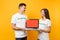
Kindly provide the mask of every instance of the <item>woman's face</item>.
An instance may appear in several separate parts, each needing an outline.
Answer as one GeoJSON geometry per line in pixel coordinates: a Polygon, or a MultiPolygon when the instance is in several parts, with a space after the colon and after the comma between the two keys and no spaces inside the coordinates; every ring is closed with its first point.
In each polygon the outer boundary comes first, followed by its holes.
{"type": "Polygon", "coordinates": [[[44,17],[45,15],[44,10],[41,10],[41,16],[44,17]]]}

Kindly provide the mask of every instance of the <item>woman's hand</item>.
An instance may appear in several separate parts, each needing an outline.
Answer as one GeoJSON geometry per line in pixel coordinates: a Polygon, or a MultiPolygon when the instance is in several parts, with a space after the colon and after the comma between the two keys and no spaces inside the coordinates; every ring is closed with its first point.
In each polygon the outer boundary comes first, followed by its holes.
{"type": "Polygon", "coordinates": [[[41,32],[45,32],[50,33],[50,29],[52,28],[48,27],[47,29],[40,29],[41,32]]]}

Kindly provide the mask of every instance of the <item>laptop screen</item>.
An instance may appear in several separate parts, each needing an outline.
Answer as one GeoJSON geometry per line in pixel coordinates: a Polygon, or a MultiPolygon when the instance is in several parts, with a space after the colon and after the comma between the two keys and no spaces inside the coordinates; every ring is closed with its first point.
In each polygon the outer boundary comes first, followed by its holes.
{"type": "Polygon", "coordinates": [[[39,20],[37,19],[30,19],[26,21],[26,28],[38,28],[39,26],[39,20]]]}

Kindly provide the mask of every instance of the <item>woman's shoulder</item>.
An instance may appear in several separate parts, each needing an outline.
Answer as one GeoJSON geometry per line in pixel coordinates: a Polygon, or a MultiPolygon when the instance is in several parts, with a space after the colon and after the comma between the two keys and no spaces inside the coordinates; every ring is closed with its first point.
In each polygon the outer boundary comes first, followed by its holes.
{"type": "MultiPolygon", "coordinates": [[[[50,22],[52,21],[50,19],[46,19],[45,21],[50,22]]],[[[44,21],[42,19],[39,19],[39,21],[44,21]]]]}
{"type": "Polygon", "coordinates": [[[39,21],[42,21],[42,19],[39,19],[39,21]]]}
{"type": "Polygon", "coordinates": [[[50,19],[46,19],[48,21],[52,21],[50,19]]]}

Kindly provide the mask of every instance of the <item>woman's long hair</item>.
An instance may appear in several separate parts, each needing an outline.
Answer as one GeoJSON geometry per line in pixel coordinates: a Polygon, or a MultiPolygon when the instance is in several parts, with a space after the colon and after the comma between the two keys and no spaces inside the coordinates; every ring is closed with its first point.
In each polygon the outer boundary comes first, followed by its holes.
{"type": "Polygon", "coordinates": [[[48,9],[44,8],[42,9],[41,10],[41,11],[44,10],[45,17],[48,19],[50,19],[49,13],[48,9]]]}

